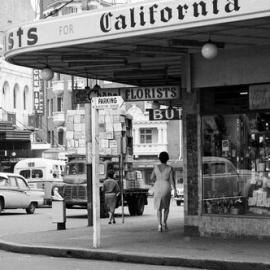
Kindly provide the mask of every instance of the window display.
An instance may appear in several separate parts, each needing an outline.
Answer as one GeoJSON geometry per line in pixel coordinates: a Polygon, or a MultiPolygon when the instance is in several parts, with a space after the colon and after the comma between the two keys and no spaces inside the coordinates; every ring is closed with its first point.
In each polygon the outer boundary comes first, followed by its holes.
{"type": "Polygon", "coordinates": [[[270,215],[270,113],[258,112],[246,112],[248,113],[230,114],[221,114],[202,116],[202,162],[203,212],[209,214],[270,215]]]}

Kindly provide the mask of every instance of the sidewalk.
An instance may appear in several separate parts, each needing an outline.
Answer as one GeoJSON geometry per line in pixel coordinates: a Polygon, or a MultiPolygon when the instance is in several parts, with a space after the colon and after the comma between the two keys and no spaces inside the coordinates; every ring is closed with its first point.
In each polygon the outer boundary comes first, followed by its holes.
{"type": "Polygon", "coordinates": [[[9,235],[2,236],[0,240],[0,249],[15,252],[34,254],[40,254],[61,257],[69,257],[100,260],[110,260],[117,261],[159,265],[194,267],[206,269],[225,269],[236,270],[240,269],[249,270],[253,270],[270,269],[270,242],[261,240],[225,240],[218,238],[213,238],[185,237],[183,233],[183,224],[180,224],[179,218],[174,218],[170,220],[169,232],[158,232],[152,223],[148,225],[130,222],[127,217],[123,225],[119,217],[115,225],[108,225],[106,220],[102,220],[101,231],[101,247],[97,249],[93,249],[93,239],[92,241],[93,228],[88,226],[77,228],[69,229],[62,231],[54,230],[50,231],[9,235]]]}

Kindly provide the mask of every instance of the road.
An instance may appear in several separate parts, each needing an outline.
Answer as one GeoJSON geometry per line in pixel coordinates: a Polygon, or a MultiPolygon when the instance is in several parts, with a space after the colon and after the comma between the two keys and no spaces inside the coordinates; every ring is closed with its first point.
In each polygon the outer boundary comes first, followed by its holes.
{"type": "MultiPolygon", "coordinates": [[[[183,270],[192,268],[160,266],[134,264],[115,262],[84,260],[69,258],[61,258],[33,255],[18,254],[2,251],[0,251],[0,261],[1,269],[10,270],[32,270],[54,269],[59,270],[74,270],[95,269],[104,270],[109,268],[112,270],[116,269],[121,270],[129,269],[136,270],[138,269],[143,270],[145,269],[150,270],[176,269],[183,270]]],[[[27,215],[24,210],[18,209],[10,210],[6,210],[0,215],[1,227],[0,237],[4,235],[15,234],[19,232],[21,233],[56,230],[56,224],[52,223],[52,208],[39,208],[34,215],[27,215]]],[[[149,197],[149,204],[145,207],[145,211],[143,216],[130,217],[128,213],[128,209],[124,207],[124,221],[128,220],[129,222],[136,223],[152,222],[154,227],[156,223],[156,213],[153,208],[153,199],[149,197]]],[[[67,209],[67,228],[78,228],[83,226],[87,226],[87,209],[67,209]]],[[[172,200],[170,215],[171,218],[176,217],[183,220],[183,206],[176,206],[175,202],[172,200]]],[[[117,222],[122,222],[122,209],[118,208],[116,212],[117,222]]],[[[101,219],[101,224],[107,224],[108,219],[101,219]]]]}
{"type": "MultiPolygon", "coordinates": [[[[191,268],[177,267],[163,266],[151,265],[135,264],[125,263],[106,261],[84,260],[80,259],[64,258],[49,257],[45,256],[33,255],[28,255],[12,253],[8,252],[0,251],[0,261],[1,269],[8,270],[46,270],[50,269],[55,270],[97,270],[95,269],[104,270],[131,270],[171,270],[175,269],[182,270],[192,270],[191,268]]],[[[192,268],[194,270],[197,268],[192,268]]]]}

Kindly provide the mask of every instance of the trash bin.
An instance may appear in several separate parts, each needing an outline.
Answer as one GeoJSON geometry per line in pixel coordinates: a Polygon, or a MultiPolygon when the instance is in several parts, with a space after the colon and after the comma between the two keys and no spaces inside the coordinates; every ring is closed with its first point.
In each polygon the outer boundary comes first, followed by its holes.
{"type": "Polygon", "coordinates": [[[52,221],[53,223],[57,223],[57,229],[60,230],[65,230],[66,228],[66,208],[65,201],[63,200],[52,200],[52,221]]]}

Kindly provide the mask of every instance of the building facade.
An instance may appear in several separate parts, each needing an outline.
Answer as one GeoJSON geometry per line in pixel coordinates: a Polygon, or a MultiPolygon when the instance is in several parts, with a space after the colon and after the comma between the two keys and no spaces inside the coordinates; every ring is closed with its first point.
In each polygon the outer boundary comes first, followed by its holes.
{"type": "MultiPolygon", "coordinates": [[[[5,170],[12,171],[14,165],[19,159],[32,156],[37,154],[38,148],[36,142],[41,140],[35,135],[35,129],[37,125],[36,118],[34,111],[33,80],[33,70],[29,68],[21,67],[6,62],[3,57],[3,44],[1,40],[0,63],[0,135],[0,170],[5,170]]],[[[0,15],[0,37],[3,37],[4,32],[7,28],[17,24],[32,21],[35,17],[35,12],[31,5],[30,1],[19,1],[14,0],[10,1],[2,1],[0,15]]]]}

